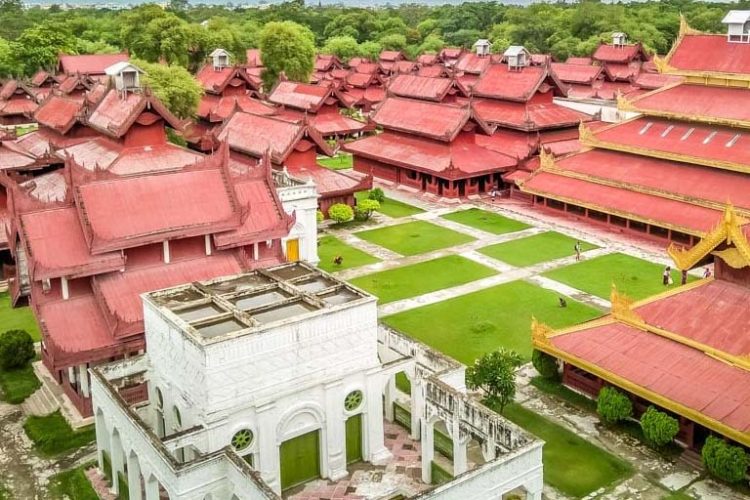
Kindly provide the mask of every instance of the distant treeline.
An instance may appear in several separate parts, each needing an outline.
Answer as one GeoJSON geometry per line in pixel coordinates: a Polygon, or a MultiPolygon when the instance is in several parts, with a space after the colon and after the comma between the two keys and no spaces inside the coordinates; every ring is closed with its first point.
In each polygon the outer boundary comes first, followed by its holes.
{"type": "Polygon", "coordinates": [[[357,55],[374,58],[382,49],[401,50],[410,58],[424,52],[435,52],[446,46],[470,47],[479,37],[492,40],[494,52],[502,52],[508,45],[519,44],[536,53],[550,53],[561,61],[572,55],[589,55],[601,41],[608,41],[613,30],[628,33],[630,41],[641,41],[649,51],[663,53],[669,50],[679,28],[679,13],[684,14],[692,27],[706,31],[722,31],[721,19],[729,9],[750,8],[750,2],[710,3],[687,0],[670,0],[615,4],[589,0],[572,3],[537,3],[521,6],[483,2],[436,6],[410,4],[372,9],[338,6],[305,6],[304,1],[296,0],[259,9],[238,9],[222,6],[191,6],[187,0],[172,0],[166,9],[150,3],[128,10],[89,9],[62,10],[58,7],[24,9],[21,0],[0,0],[0,77],[30,75],[39,68],[53,66],[59,53],[95,53],[127,51],[144,61],[160,61],[194,70],[214,48],[221,47],[230,51],[242,63],[246,48],[260,46],[262,29],[271,21],[290,21],[301,25],[301,31],[317,50],[336,54],[345,59],[357,55]]]}

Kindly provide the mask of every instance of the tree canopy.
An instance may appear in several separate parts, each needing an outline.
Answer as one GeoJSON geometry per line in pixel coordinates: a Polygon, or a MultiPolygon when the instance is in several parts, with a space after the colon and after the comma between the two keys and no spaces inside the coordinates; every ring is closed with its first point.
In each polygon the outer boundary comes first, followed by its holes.
{"type": "Polygon", "coordinates": [[[183,119],[194,116],[203,91],[199,84],[185,68],[178,66],[171,66],[138,60],[132,62],[146,73],[142,77],[142,83],[151,89],[156,97],[176,116],[183,119]]]}
{"type": "Polygon", "coordinates": [[[278,80],[282,71],[288,79],[299,81],[308,81],[313,69],[316,50],[311,34],[300,25],[290,21],[270,22],[266,24],[261,32],[259,42],[262,60],[266,69],[263,73],[263,81],[267,88],[271,88],[278,80]]]}

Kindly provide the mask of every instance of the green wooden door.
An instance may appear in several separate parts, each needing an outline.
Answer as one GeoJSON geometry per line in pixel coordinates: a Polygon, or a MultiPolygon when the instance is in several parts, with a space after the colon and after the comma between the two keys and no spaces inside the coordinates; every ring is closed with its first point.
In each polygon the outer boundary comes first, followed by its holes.
{"type": "Polygon", "coordinates": [[[346,422],[346,452],[347,464],[361,461],[363,453],[362,450],[362,414],[358,414],[348,418],[346,422]]]}
{"type": "Polygon", "coordinates": [[[281,479],[282,490],[295,486],[320,476],[319,431],[314,431],[289,440],[282,443],[280,451],[281,479]]]}

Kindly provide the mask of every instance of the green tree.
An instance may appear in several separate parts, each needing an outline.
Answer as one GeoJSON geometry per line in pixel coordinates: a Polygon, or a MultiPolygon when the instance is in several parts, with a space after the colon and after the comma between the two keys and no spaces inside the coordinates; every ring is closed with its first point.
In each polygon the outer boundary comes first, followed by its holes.
{"type": "Polygon", "coordinates": [[[603,387],[599,393],[597,401],[597,412],[604,423],[609,424],[613,424],[626,419],[632,415],[633,411],[632,403],[628,397],[613,387],[603,387]]]}
{"type": "Polygon", "coordinates": [[[419,53],[437,53],[445,47],[445,43],[441,37],[435,34],[431,34],[427,36],[419,47],[419,53]]]}
{"type": "Polygon", "coordinates": [[[658,410],[651,405],[641,417],[640,421],[643,433],[648,443],[656,448],[660,448],[670,443],[679,432],[679,424],[678,420],[665,413],[658,410]]]}
{"type": "Polygon", "coordinates": [[[180,118],[189,118],[194,116],[202,94],[202,88],[187,70],[180,66],[171,66],[139,60],[132,60],[133,63],[145,72],[142,78],[143,84],[149,87],[157,98],[175,115],[180,118]]]}
{"type": "Polygon", "coordinates": [[[556,380],[560,378],[559,367],[557,360],[552,356],[536,349],[534,349],[532,355],[532,364],[537,371],[543,378],[556,380]]]}
{"type": "Polygon", "coordinates": [[[313,70],[315,54],[315,46],[310,37],[310,32],[294,22],[286,21],[282,22],[270,22],[265,25],[260,35],[259,44],[265,69],[263,76],[264,85],[270,89],[278,80],[279,76],[282,72],[291,80],[304,82],[308,81],[313,70]]]}
{"type": "Polygon", "coordinates": [[[473,365],[466,369],[466,384],[471,389],[481,389],[485,392],[487,401],[491,404],[500,406],[500,413],[507,404],[513,400],[516,391],[515,378],[516,369],[522,364],[522,360],[517,352],[503,348],[487,353],[475,361],[473,365]]]}
{"type": "Polygon", "coordinates": [[[12,49],[16,60],[22,62],[26,74],[34,74],[39,68],[52,69],[56,64],[58,55],[62,53],[71,54],[76,54],[76,40],[63,25],[57,22],[47,20],[23,31],[17,40],[12,43],[12,49]]]}
{"type": "Polygon", "coordinates": [[[350,36],[337,36],[328,39],[323,47],[322,46],[321,52],[325,54],[333,54],[343,61],[347,61],[353,57],[359,54],[359,45],[356,39],[350,36]]]}
{"type": "Polygon", "coordinates": [[[704,445],[701,452],[702,456],[702,460],[707,469],[712,475],[729,483],[735,483],[744,479],[748,468],[748,456],[742,447],[730,445],[720,438],[715,436],[709,436],[704,445]]]}
{"type": "Polygon", "coordinates": [[[27,363],[35,356],[33,341],[30,335],[25,330],[9,330],[0,335],[0,368],[7,370],[23,367],[27,363]]]}
{"type": "Polygon", "coordinates": [[[352,208],[348,205],[339,203],[331,206],[328,211],[328,215],[330,219],[339,224],[352,220],[354,216],[354,212],[352,208]]]}
{"type": "Polygon", "coordinates": [[[23,65],[16,57],[11,43],[0,37],[0,77],[7,78],[14,76],[21,76],[24,72],[23,65]]]}
{"type": "Polygon", "coordinates": [[[383,48],[378,42],[372,41],[367,41],[360,44],[359,49],[359,55],[372,61],[376,61],[383,48]]]}
{"type": "Polygon", "coordinates": [[[189,0],[169,0],[168,6],[170,10],[181,12],[187,10],[189,7],[189,0]]]}
{"type": "Polygon", "coordinates": [[[355,217],[360,220],[368,220],[372,216],[373,212],[380,210],[380,203],[376,200],[367,198],[367,199],[359,200],[357,204],[354,208],[355,212],[355,217]]]}
{"type": "Polygon", "coordinates": [[[368,195],[368,199],[377,201],[380,204],[384,203],[386,198],[385,194],[382,188],[376,187],[369,191],[368,195]]]}
{"type": "Polygon", "coordinates": [[[379,43],[384,50],[404,50],[407,45],[407,41],[405,36],[401,34],[388,34],[379,39],[379,43]]]}

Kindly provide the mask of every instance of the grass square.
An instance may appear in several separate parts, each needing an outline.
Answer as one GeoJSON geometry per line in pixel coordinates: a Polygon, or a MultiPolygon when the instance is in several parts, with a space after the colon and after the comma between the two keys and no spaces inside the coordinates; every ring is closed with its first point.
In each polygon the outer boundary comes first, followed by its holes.
{"type": "Polygon", "coordinates": [[[441,258],[375,273],[353,279],[351,283],[377,296],[381,304],[408,298],[463,284],[497,274],[494,270],[458,255],[451,255],[441,258]]]}
{"type": "Polygon", "coordinates": [[[401,224],[354,233],[357,237],[378,245],[405,256],[414,255],[451,247],[476,240],[473,237],[423,221],[414,221],[401,224]]]}
{"type": "Polygon", "coordinates": [[[505,217],[499,214],[476,208],[468,209],[450,213],[443,215],[442,218],[468,226],[493,234],[502,234],[520,231],[532,226],[519,221],[505,217]]]}
{"type": "Polygon", "coordinates": [[[40,387],[41,383],[34,373],[32,365],[29,363],[21,368],[9,370],[0,370],[0,390],[2,390],[2,395],[0,398],[11,404],[20,404],[40,387]]]}
{"type": "Polygon", "coordinates": [[[7,330],[18,329],[27,331],[35,342],[41,339],[40,332],[32,311],[30,307],[23,307],[13,308],[11,305],[10,296],[6,291],[0,294],[0,334],[7,330]]]}
{"type": "Polygon", "coordinates": [[[347,244],[335,237],[330,235],[325,235],[318,239],[318,253],[320,260],[318,267],[329,272],[334,272],[375,263],[381,260],[347,244]],[[336,265],[333,261],[338,255],[344,259],[341,265],[336,265]]]}
{"type": "MultiPolygon", "coordinates": [[[[556,232],[550,231],[531,236],[489,246],[478,250],[482,254],[514,266],[523,267],[574,255],[576,239],[556,232]]],[[[581,240],[581,248],[584,252],[598,247],[594,245],[581,240]]]]}
{"type": "MultiPolygon", "coordinates": [[[[591,294],[607,299],[610,297],[612,282],[616,285],[618,290],[633,299],[639,300],[656,294],[678,285],[680,281],[680,271],[672,270],[672,277],[675,284],[671,286],[663,286],[662,281],[663,265],[650,262],[642,259],[619,253],[615,253],[601,256],[547,272],[544,276],[591,294]]],[[[688,281],[693,281],[697,278],[689,276],[688,281]]]]}
{"type": "Polygon", "coordinates": [[[566,308],[559,307],[558,294],[523,281],[515,281],[382,318],[383,322],[468,365],[485,353],[504,347],[515,350],[527,361],[531,356],[531,320],[532,316],[554,328],[560,328],[583,322],[602,315],[600,311],[568,298],[566,308]]]}
{"type": "Polygon", "coordinates": [[[353,158],[351,154],[345,153],[340,153],[332,157],[323,157],[317,159],[317,163],[322,166],[328,168],[332,170],[336,170],[351,169],[353,166],[353,158]]]}
{"type": "MultiPolygon", "coordinates": [[[[400,218],[414,215],[425,212],[422,209],[400,201],[386,197],[385,201],[381,203],[380,210],[377,212],[392,218],[400,218]]],[[[355,194],[357,200],[367,199],[369,192],[367,191],[363,191],[355,194]]]]}
{"type": "Polygon", "coordinates": [[[515,403],[511,403],[503,410],[503,416],[546,442],[543,450],[544,482],[570,497],[582,498],[600,489],[621,481],[633,474],[633,469],[628,463],[580,437],[574,433],[538,414],[515,403]]]}

